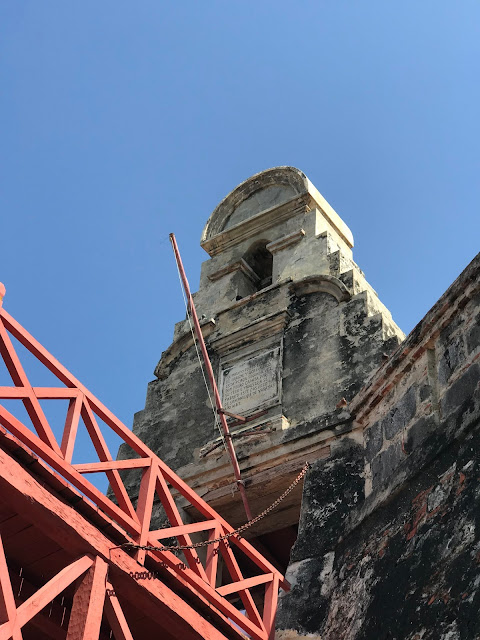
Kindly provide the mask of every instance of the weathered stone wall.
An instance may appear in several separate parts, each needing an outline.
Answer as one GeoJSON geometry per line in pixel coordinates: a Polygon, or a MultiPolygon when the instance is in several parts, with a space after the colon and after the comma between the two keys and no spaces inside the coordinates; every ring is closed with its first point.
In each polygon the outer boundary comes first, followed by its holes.
{"type": "MultiPolygon", "coordinates": [[[[220,370],[220,356],[214,345],[224,336],[254,326],[255,321],[276,312],[284,315],[283,329],[272,337],[272,346],[282,345],[280,365],[281,395],[279,408],[271,407],[285,416],[284,428],[295,429],[335,413],[337,404],[344,398],[349,401],[381,363],[384,354],[392,351],[399,343],[398,329],[392,336],[389,327],[389,318],[370,309],[365,291],[340,302],[331,294],[314,287],[306,292],[293,289],[289,282],[273,287],[243,301],[240,306],[225,310],[215,316],[215,330],[206,339],[214,371],[220,370]]],[[[228,458],[221,448],[215,452],[218,457],[209,465],[208,460],[199,459],[199,451],[218,436],[195,349],[191,344],[165,364],[166,357],[160,363],[163,368],[160,378],[148,385],[145,409],[135,415],[134,430],[165,462],[187,479],[191,473],[206,472],[212,464],[216,469],[224,467],[226,475],[232,476],[228,458]]],[[[274,426],[274,432],[266,431],[263,439],[237,443],[241,466],[248,475],[260,470],[249,457],[259,447],[265,451],[276,447],[287,435],[274,426]]],[[[139,474],[125,473],[126,482],[134,496],[139,474]]],[[[128,457],[129,450],[125,445],[120,451],[120,457],[128,457]]],[[[263,338],[256,343],[263,349],[263,338]]]]}
{"type": "Polygon", "coordinates": [[[283,405],[285,414],[295,425],[333,412],[338,402],[344,397],[349,402],[365,383],[369,376],[381,365],[384,353],[390,353],[400,342],[398,334],[390,336],[385,326],[385,319],[383,315],[369,312],[365,294],[359,294],[339,304],[335,298],[324,292],[292,295],[288,309],[290,319],[284,335],[284,352],[283,375],[284,384],[283,405]]]}
{"type": "Polygon", "coordinates": [[[288,574],[293,590],[282,597],[278,619],[278,629],[319,636],[324,640],[356,639],[435,640],[471,640],[480,637],[480,452],[480,256],[476,258],[349,405],[354,418],[351,431],[331,443],[331,458],[316,462],[306,479],[298,538],[293,550],[288,574]]]}
{"type": "MultiPolygon", "coordinates": [[[[296,476],[306,461],[329,455],[329,442],[346,429],[344,408],[404,337],[352,258],[353,239],[350,230],[300,171],[287,167],[266,171],[244,182],[217,207],[207,224],[202,243],[211,256],[203,265],[199,290],[194,297],[207,347],[220,390],[231,389],[222,399],[225,409],[252,418],[242,432],[241,426],[233,432],[235,447],[254,513],[269,506],[296,476]],[[268,287],[248,262],[249,250],[260,242],[271,263],[271,283],[268,287]],[[274,184],[279,185],[280,202],[272,197],[274,184]],[[257,363],[269,361],[268,373],[257,363]],[[247,371],[257,371],[249,382],[247,371]],[[228,383],[228,375],[238,383],[228,383]]],[[[186,319],[176,324],[172,345],[163,353],[155,371],[156,379],[148,385],[145,408],[135,415],[133,430],[172,468],[234,525],[244,522],[244,512],[233,480],[231,464],[219,438],[188,323],[186,319]]],[[[301,497],[296,492],[285,506],[283,521],[277,515],[261,524],[271,530],[297,524],[301,497]]],[[[122,472],[131,495],[135,498],[140,476],[139,472],[122,472]]],[[[132,454],[126,445],[118,453],[122,459],[132,454]]]]}

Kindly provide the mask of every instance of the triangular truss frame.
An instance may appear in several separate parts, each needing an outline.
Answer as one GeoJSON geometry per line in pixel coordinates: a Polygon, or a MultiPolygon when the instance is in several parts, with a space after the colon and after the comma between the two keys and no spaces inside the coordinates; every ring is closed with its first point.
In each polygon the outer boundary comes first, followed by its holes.
{"type": "MultiPolygon", "coordinates": [[[[170,551],[137,551],[136,560],[143,565],[147,555],[160,562],[175,576],[255,640],[267,640],[273,637],[279,585],[288,590],[288,584],[280,573],[250,543],[235,534],[227,540],[214,542],[217,538],[233,533],[233,528],[183,481],[13,318],[0,306],[0,353],[12,379],[12,385],[0,387],[0,424],[89,499],[105,514],[124,529],[132,543],[142,546],[158,546],[162,539],[175,537],[181,546],[191,545],[191,534],[203,530],[211,541],[202,563],[195,549],[184,550],[184,562],[170,551]],[[11,335],[17,340],[58,379],[58,387],[32,387],[11,339],[11,335]],[[69,404],[60,445],[56,439],[39,401],[46,400],[68,400],[69,404]],[[98,462],[72,465],[72,458],[80,417],[83,421],[99,458],[98,462]],[[99,425],[100,420],[139,456],[128,460],[113,460],[99,425]],[[142,476],[136,509],[132,503],[119,473],[122,469],[141,469],[142,476]],[[194,524],[184,524],[171,489],[191,504],[205,520],[194,524]],[[84,475],[105,471],[118,504],[116,504],[95,487],[84,475]],[[36,433],[1,404],[2,399],[22,400],[36,433]],[[170,523],[170,528],[150,530],[154,497],[159,498],[170,523]],[[245,579],[236,558],[240,554],[247,556],[257,567],[258,575],[245,579]],[[218,554],[223,558],[231,583],[218,586],[218,554]],[[261,614],[250,591],[261,585],[264,589],[263,608],[261,614]],[[227,596],[237,593],[243,604],[245,615],[234,606],[227,596]]],[[[113,604],[106,607],[112,617],[119,619],[121,612],[113,604]]],[[[3,585],[3,602],[9,601],[8,588],[3,585]]],[[[73,566],[92,570],[85,560],[73,566]]],[[[123,632],[119,637],[129,638],[128,630],[123,632]]],[[[6,621],[0,628],[0,639],[5,628],[6,621]]]]}

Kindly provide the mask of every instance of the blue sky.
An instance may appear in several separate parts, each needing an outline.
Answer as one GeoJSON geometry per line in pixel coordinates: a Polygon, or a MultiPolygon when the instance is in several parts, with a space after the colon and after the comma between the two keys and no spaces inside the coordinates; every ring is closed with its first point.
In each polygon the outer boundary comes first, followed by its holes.
{"type": "Polygon", "coordinates": [[[480,4],[475,0],[401,1],[370,0],[302,1],[113,1],[0,1],[1,230],[0,279],[8,287],[4,306],[130,427],[134,413],[143,407],[147,381],[185,311],[167,233],[175,231],[193,290],[197,287],[201,261],[207,257],[198,244],[203,225],[216,204],[241,181],[264,168],[287,164],[301,168],[352,229],[356,243],[354,257],[402,329],[409,332],[479,250],[479,118],[480,4]]]}

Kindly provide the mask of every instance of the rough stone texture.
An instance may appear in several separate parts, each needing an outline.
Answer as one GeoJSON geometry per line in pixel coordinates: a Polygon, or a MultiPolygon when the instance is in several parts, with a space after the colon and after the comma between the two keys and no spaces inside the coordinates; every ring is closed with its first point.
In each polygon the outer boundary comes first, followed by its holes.
{"type": "Polygon", "coordinates": [[[292,630],[287,630],[285,631],[277,631],[275,635],[275,640],[322,640],[320,636],[311,634],[305,635],[301,635],[296,632],[292,630]]]}
{"type": "MultiPolygon", "coordinates": [[[[318,207],[329,224],[343,239],[350,249],[353,245],[353,238],[351,232],[338,215],[307,178],[304,173],[293,167],[283,166],[264,171],[253,176],[239,185],[229,194],[222,201],[216,208],[207,222],[202,235],[202,245],[210,255],[214,255],[227,239],[237,241],[250,231],[252,225],[246,225],[239,234],[235,234],[232,239],[232,234],[222,237],[222,233],[227,229],[267,211],[274,208],[273,225],[277,225],[279,215],[284,212],[279,206],[290,199],[290,209],[294,210],[297,205],[301,207],[303,203],[313,204],[318,207]],[[236,224],[231,224],[232,218],[237,220],[236,224]]],[[[262,216],[261,224],[265,228],[272,224],[272,217],[262,216]]]]}
{"type": "Polygon", "coordinates": [[[259,212],[279,205],[295,197],[297,194],[294,188],[289,185],[272,185],[252,194],[238,206],[230,216],[227,221],[224,228],[226,229],[239,224],[259,212]]]}
{"type": "MultiPolygon", "coordinates": [[[[205,228],[201,243],[211,257],[204,263],[195,300],[213,367],[220,380],[223,371],[244,372],[259,354],[276,353],[280,377],[273,379],[274,366],[269,368],[270,383],[258,382],[249,403],[244,392],[239,404],[248,416],[260,407],[266,412],[232,434],[252,510],[257,514],[279,497],[308,459],[313,465],[306,478],[302,499],[299,485],[254,535],[267,535],[300,525],[287,574],[293,588],[279,600],[278,640],[438,640],[473,640],[480,637],[480,485],[479,481],[480,409],[480,256],[475,259],[402,343],[403,335],[352,258],[352,233],[301,171],[286,166],[265,171],[242,183],[217,206],[205,228]],[[254,259],[256,247],[261,248],[261,260],[254,259]],[[271,273],[259,273],[270,263],[271,273]]],[[[172,345],[164,352],[148,388],[145,409],[135,415],[134,431],[234,526],[244,522],[244,514],[232,478],[231,466],[214,429],[212,412],[186,320],[176,324],[172,345]]],[[[138,489],[138,474],[121,472],[133,497],[138,489]]],[[[154,517],[160,527],[163,515],[158,508],[154,517]]],[[[118,454],[122,458],[131,455],[125,446],[118,454]]]]}
{"type": "Polygon", "coordinates": [[[473,640],[480,637],[480,435],[480,397],[479,290],[480,260],[478,256],[348,406],[354,415],[353,430],[332,442],[330,459],[316,462],[306,478],[298,539],[293,549],[288,574],[292,582],[292,591],[281,598],[277,627],[304,635],[317,634],[325,640],[438,640],[473,640]]]}
{"type": "MultiPolygon", "coordinates": [[[[288,167],[269,170],[244,182],[221,203],[208,222],[203,238],[212,257],[203,264],[199,290],[194,297],[199,315],[203,315],[203,331],[220,388],[225,371],[243,371],[263,353],[279,353],[278,386],[263,384],[259,376],[250,398],[242,397],[230,408],[247,416],[264,409],[265,416],[249,424],[246,436],[237,431],[235,444],[243,476],[250,485],[249,494],[256,512],[269,505],[293,479],[308,458],[328,456],[327,443],[337,435],[338,427],[328,428],[324,425],[335,425],[337,404],[349,402],[381,364],[384,354],[392,351],[404,337],[352,258],[350,230],[300,171],[288,167]],[[272,249],[272,284],[256,291],[265,274],[253,274],[249,251],[259,243],[272,249]],[[260,472],[277,469],[276,478],[266,479],[261,491],[253,487],[260,472]]],[[[173,342],[156,367],[157,379],[148,385],[145,409],[135,415],[133,430],[167,463],[235,525],[244,519],[237,493],[232,497],[232,473],[229,460],[220,443],[187,322],[183,321],[177,324],[173,342]]],[[[290,516],[285,514],[284,524],[297,524],[300,495],[296,495],[290,516]]],[[[132,495],[137,491],[139,473],[123,474],[132,495]]],[[[118,456],[128,457],[127,447],[122,447],[118,456]]]]}

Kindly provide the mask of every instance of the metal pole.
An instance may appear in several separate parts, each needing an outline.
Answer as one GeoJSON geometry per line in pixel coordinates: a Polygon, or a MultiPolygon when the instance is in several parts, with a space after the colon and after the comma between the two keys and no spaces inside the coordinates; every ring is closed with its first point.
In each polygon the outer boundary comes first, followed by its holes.
{"type": "Polygon", "coordinates": [[[177,243],[174,235],[172,232],[169,237],[171,242],[187,299],[188,305],[192,315],[194,326],[198,341],[200,345],[206,368],[208,377],[213,391],[216,407],[216,411],[219,416],[228,452],[231,460],[238,489],[241,495],[247,519],[251,520],[252,516],[248,502],[244,483],[241,477],[241,473],[227,422],[223,410],[220,397],[213,370],[206,347],[188,282],[181,259],[177,243]]]}

